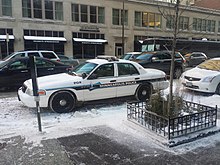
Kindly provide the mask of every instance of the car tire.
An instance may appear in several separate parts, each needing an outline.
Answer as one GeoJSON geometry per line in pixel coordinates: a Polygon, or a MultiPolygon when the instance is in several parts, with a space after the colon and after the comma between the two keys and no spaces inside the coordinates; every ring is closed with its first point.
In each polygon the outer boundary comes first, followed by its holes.
{"type": "Polygon", "coordinates": [[[182,69],[178,67],[174,69],[174,75],[173,75],[175,79],[179,79],[182,73],[182,69]]]}
{"type": "Polygon", "coordinates": [[[220,95],[220,82],[216,88],[215,94],[216,94],[220,95]]]}
{"type": "Polygon", "coordinates": [[[75,97],[71,92],[67,91],[59,91],[55,93],[54,93],[51,97],[49,101],[49,108],[53,111],[59,113],[67,113],[73,111],[75,107],[76,103],[76,99],[75,97]]]}
{"type": "Polygon", "coordinates": [[[152,93],[152,87],[149,83],[148,85],[141,85],[137,88],[135,96],[138,101],[145,101],[150,98],[150,97],[152,93]]]}

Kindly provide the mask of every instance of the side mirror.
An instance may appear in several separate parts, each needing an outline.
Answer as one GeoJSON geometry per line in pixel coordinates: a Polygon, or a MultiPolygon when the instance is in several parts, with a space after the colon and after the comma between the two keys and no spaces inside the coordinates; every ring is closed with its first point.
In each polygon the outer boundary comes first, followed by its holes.
{"type": "Polygon", "coordinates": [[[84,80],[87,76],[87,74],[86,73],[82,73],[82,77],[84,80]]]}
{"type": "Polygon", "coordinates": [[[152,62],[154,62],[158,60],[158,58],[156,57],[152,57],[152,62]]]}

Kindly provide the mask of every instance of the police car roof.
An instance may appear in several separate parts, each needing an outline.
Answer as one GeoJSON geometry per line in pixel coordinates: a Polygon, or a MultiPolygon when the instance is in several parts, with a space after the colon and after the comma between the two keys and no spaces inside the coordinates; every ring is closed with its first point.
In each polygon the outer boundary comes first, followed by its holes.
{"type": "Polygon", "coordinates": [[[103,64],[111,62],[121,62],[132,63],[134,62],[130,61],[121,59],[114,60],[102,59],[95,58],[97,59],[90,59],[86,61],[89,62],[99,64],[103,64]]]}

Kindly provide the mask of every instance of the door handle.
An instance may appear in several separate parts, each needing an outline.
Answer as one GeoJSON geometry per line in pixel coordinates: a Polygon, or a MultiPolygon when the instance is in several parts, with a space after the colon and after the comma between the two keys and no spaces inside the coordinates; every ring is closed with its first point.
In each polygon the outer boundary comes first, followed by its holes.
{"type": "Polygon", "coordinates": [[[48,71],[50,71],[54,70],[54,68],[49,68],[48,71]]]}
{"type": "Polygon", "coordinates": [[[20,72],[25,73],[29,71],[27,70],[24,70],[20,72]]]}
{"type": "Polygon", "coordinates": [[[110,82],[116,82],[116,80],[110,80],[110,82]]]}
{"type": "Polygon", "coordinates": [[[135,80],[139,80],[141,78],[137,77],[139,78],[135,78],[135,80]]]}

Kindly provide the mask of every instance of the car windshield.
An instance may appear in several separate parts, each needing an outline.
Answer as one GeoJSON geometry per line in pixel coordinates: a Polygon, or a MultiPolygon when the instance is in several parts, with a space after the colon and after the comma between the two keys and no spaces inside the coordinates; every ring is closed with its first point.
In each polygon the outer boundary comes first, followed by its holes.
{"type": "Polygon", "coordinates": [[[10,57],[11,59],[11,55],[12,56],[16,53],[13,53],[9,55],[4,58],[3,57],[3,61],[5,61],[9,59],[10,57]]]}
{"type": "Polygon", "coordinates": [[[131,56],[133,54],[126,54],[121,57],[121,59],[123,59],[128,60],[131,56]]]}
{"type": "Polygon", "coordinates": [[[152,56],[152,54],[144,54],[140,55],[137,57],[135,58],[138,60],[149,60],[152,56]]]}
{"type": "Polygon", "coordinates": [[[9,62],[10,61],[5,61],[0,63],[0,68],[2,68],[6,66],[9,62]]]}
{"type": "Polygon", "coordinates": [[[98,64],[93,63],[89,62],[84,62],[86,63],[83,63],[79,65],[72,70],[72,72],[80,75],[80,74],[84,73],[89,74],[98,64]]]}
{"type": "Polygon", "coordinates": [[[204,62],[199,65],[198,64],[198,68],[210,70],[216,71],[220,71],[220,60],[209,60],[205,62],[204,62]]]}

